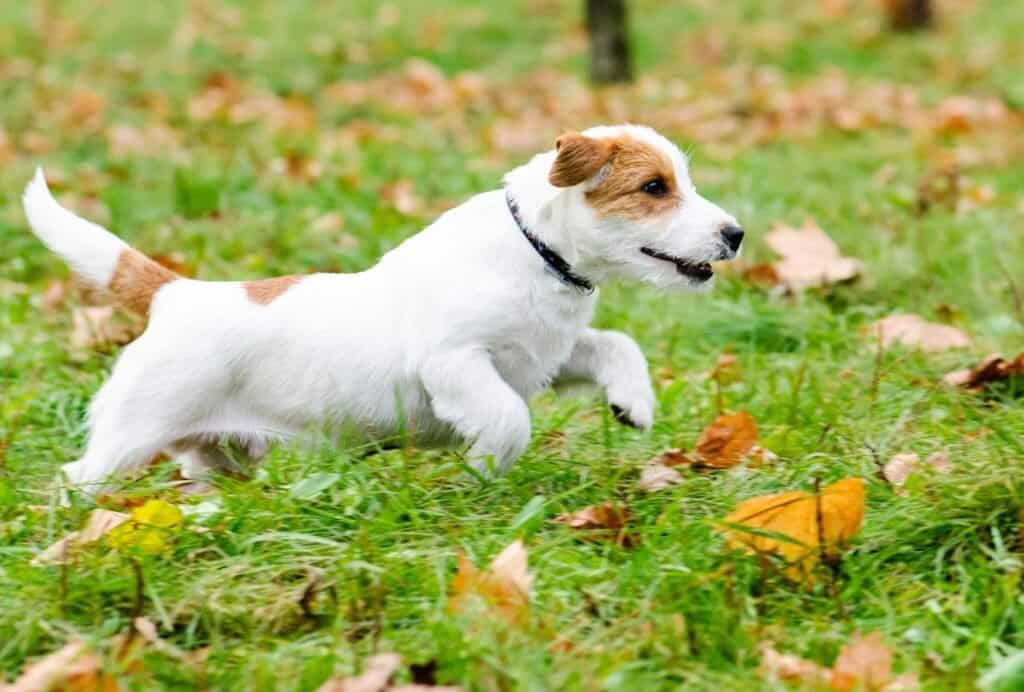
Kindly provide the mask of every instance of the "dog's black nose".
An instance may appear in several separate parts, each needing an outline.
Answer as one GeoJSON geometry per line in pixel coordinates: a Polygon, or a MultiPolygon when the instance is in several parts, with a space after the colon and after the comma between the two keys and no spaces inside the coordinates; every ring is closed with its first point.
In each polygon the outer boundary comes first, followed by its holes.
{"type": "Polygon", "coordinates": [[[728,247],[734,252],[738,251],[742,242],[744,235],[743,229],[737,226],[727,226],[720,231],[728,247]]]}

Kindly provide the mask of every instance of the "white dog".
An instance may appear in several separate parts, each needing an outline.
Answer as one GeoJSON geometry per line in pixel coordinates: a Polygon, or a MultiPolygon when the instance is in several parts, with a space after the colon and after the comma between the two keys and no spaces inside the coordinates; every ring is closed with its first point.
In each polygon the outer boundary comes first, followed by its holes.
{"type": "Polygon", "coordinates": [[[244,282],[207,282],[183,278],[157,264],[104,229],[72,214],[53,200],[40,170],[24,192],[24,206],[34,233],[87,283],[108,289],[121,305],[150,317],[146,332],[125,350],[89,408],[90,436],[85,456],[63,467],[70,482],[83,487],[145,463],[163,451],[178,459],[187,478],[234,466],[220,444],[230,440],[258,457],[270,443],[315,428],[336,434],[349,427],[371,440],[392,441],[401,434],[422,447],[467,441],[469,462],[481,472],[504,472],[528,446],[531,425],[527,402],[539,390],[558,380],[586,380],[601,387],[619,420],[645,430],[652,425],[654,399],[645,358],[635,342],[622,333],[589,328],[597,299],[596,284],[620,275],[664,286],[705,284],[712,277],[711,261],[734,258],[744,235],[733,217],[697,193],[679,148],[649,128],[624,125],[563,134],[554,148],[505,175],[505,188],[474,196],[384,256],[376,266],[357,274],[317,274],[244,282]]]}

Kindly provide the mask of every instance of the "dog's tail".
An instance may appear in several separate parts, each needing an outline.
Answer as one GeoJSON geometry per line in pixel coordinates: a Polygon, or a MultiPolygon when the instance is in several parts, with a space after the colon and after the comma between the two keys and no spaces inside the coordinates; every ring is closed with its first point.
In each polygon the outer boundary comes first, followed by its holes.
{"type": "Polygon", "coordinates": [[[178,275],[137,251],[105,229],[78,216],[62,207],[51,195],[41,169],[37,169],[35,176],[26,188],[23,197],[23,204],[32,231],[49,249],[66,261],[74,272],[92,287],[107,290],[123,307],[146,316],[154,295],[166,284],[178,279],[178,275]]]}

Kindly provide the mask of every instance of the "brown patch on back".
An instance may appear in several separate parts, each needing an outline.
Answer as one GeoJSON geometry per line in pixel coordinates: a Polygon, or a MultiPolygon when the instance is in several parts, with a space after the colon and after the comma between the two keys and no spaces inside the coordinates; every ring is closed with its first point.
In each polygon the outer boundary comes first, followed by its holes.
{"type": "Polygon", "coordinates": [[[304,277],[295,275],[244,282],[244,287],[250,301],[260,305],[267,305],[284,293],[291,287],[299,282],[304,277]]]}
{"type": "Polygon", "coordinates": [[[153,296],[166,284],[174,281],[180,277],[172,271],[164,267],[132,248],[125,248],[120,254],[112,276],[108,285],[108,289],[122,306],[143,316],[148,315],[153,296]]]}
{"type": "Polygon", "coordinates": [[[628,136],[607,140],[612,150],[609,172],[594,189],[587,191],[586,198],[600,216],[616,216],[634,219],[647,218],[665,213],[678,206],[681,195],[672,162],[665,154],[653,146],[628,136]],[[659,196],[646,193],[641,189],[646,183],[655,179],[662,179],[668,192],[659,196]]]}

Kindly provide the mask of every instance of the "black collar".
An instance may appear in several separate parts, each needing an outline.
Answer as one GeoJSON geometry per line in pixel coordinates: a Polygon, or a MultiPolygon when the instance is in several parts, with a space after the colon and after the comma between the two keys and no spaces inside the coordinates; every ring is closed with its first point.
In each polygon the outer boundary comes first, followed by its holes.
{"type": "Polygon", "coordinates": [[[508,208],[520,231],[544,261],[549,270],[553,272],[560,281],[575,288],[585,294],[593,293],[594,288],[593,284],[585,278],[576,274],[572,271],[569,263],[559,254],[530,231],[522,219],[518,205],[512,196],[510,190],[506,187],[505,195],[508,208]]]}

